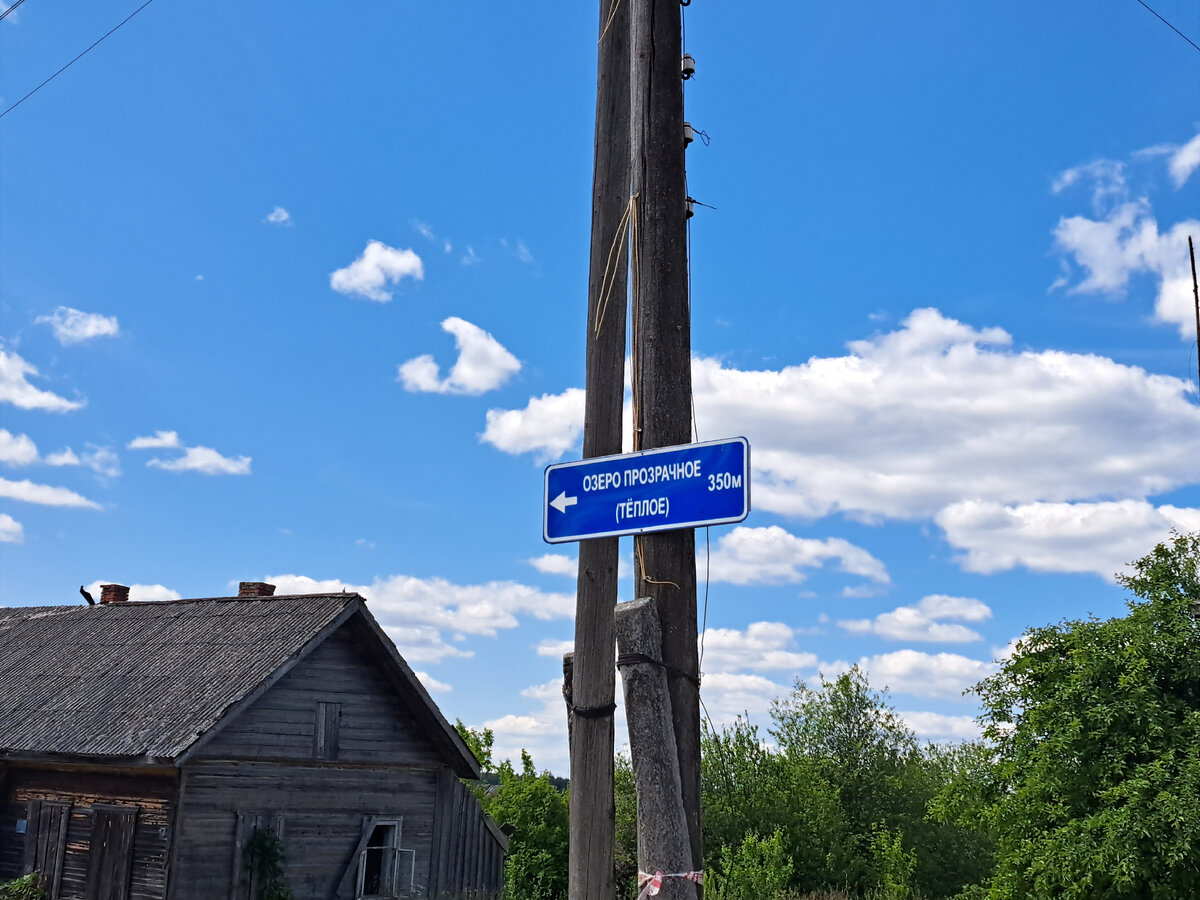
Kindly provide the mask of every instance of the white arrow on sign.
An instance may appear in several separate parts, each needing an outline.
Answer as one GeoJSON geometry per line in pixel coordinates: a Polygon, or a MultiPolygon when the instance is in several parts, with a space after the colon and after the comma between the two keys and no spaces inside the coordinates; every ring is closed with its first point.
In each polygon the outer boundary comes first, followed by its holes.
{"type": "Polygon", "coordinates": [[[567,508],[571,506],[576,505],[578,501],[578,497],[568,497],[564,489],[557,497],[550,501],[550,506],[556,509],[561,513],[565,513],[567,508]]]}

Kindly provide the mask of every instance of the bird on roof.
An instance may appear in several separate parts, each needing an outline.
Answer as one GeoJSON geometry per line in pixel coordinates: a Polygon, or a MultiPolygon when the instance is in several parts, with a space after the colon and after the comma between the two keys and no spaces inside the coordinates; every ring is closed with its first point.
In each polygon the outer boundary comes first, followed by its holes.
{"type": "Polygon", "coordinates": [[[90,593],[81,585],[79,589],[80,594],[82,595],[89,605],[95,605],[95,601],[90,593]]]}

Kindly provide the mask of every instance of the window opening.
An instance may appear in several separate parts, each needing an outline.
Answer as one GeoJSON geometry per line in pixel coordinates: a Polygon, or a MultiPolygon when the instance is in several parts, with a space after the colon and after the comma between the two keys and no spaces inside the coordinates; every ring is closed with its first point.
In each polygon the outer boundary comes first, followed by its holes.
{"type": "Polygon", "coordinates": [[[356,895],[357,900],[376,900],[380,898],[402,898],[411,896],[414,874],[415,851],[400,847],[401,829],[401,819],[388,820],[376,819],[372,824],[358,855],[358,881],[356,895]]]}

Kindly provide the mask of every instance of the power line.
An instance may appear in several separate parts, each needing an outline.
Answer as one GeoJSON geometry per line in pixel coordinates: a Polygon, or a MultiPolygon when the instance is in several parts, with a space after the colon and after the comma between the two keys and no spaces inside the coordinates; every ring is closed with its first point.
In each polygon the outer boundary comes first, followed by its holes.
{"type": "Polygon", "coordinates": [[[0,20],[2,20],[19,7],[26,0],[17,0],[13,4],[6,8],[0,15],[0,20]]]}
{"type": "Polygon", "coordinates": [[[1178,35],[1182,38],[1196,50],[1200,52],[1200,46],[1193,41],[1171,23],[1142,0],[1137,0],[1137,2],[1170,28],[1178,35]]]}
{"type": "Polygon", "coordinates": [[[119,23],[103,35],[61,68],[15,103],[0,113],[0,119],[13,110],[89,52],[109,36],[120,28],[150,4],[154,0],[145,0],[145,2],[119,23]]]}

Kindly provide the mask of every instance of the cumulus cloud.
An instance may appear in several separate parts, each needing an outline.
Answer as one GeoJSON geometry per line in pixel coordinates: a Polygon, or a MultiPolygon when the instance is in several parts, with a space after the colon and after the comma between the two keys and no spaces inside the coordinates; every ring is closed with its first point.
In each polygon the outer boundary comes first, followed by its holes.
{"type": "Polygon", "coordinates": [[[181,446],[177,432],[159,430],[154,435],[136,437],[127,444],[127,449],[162,449],[177,448],[181,446]]]}
{"type": "Polygon", "coordinates": [[[52,453],[45,457],[44,462],[48,465],[58,467],[62,467],[67,466],[71,467],[80,465],[81,461],[78,455],[69,447],[62,450],[52,453]]]}
{"type": "Polygon", "coordinates": [[[989,574],[1022,566],[1040,572],[1092,572],[1112,581],[1117,572],[1128,571],[1128,564],[1144,555],[1147,549],[1166,539],[1173,530],[1187,532],[1200,530],[1200,509],[1165,506],[1156,507],[1143,499],[1090,503],[1034,503],[1009,506],[972,500],[951,504],[935,517],[951,545],[964,552],[960,560],[966,570],[989,574]]]}
{"type": "Polygon", "coordinates": [[[29,376],[38,376],[38,370],[16,353],[0,350],[0,403],[8,403],[22,409],[31,410],[35,409],[56,412],[64,412],[80,408],[85,404],[82,400],[72,401],[48,391],[37,388],[28,381],[29,376]]]}
{"type": "Polygon", "coordinates": [[[706,691],[710,674],[739,672],[792,671],[817,668],[818,660],[815,654],[799,651],[796,646],[796,631],[785,623],[760,621],[751,623],[744,629],[707,628],[703,633],[701,642],[706,691]]]}
{"type": "Polygon", "coordinates": [[[512,410],[492,409],[486,413],[486,428],[480,439],[505,452],[513,454],[532,452],[542,461],[558,458],[571,448],[577,446],[582,436],[585,392],[578,388],[571,388],[560,394],[547,394],[532,398],[523,409],[512,410]]]}
{"type": "MultiPolygon", "coordinates": [[[[1092,216],[1077,215],[1061,218],[1053,232],[1055,249],[1084,273],[1073,285],[1069,273],[1054,284],[1068,286],[1070,292],[1122,296],[1133,276],[1148,274],[1159,283],[1154,313],[1157,320],[1176,325],[1182,338],[1194,340],[1194,312],[1187,237],[1200,226],[1196,220],[1185,220],[1161,231],[1148,198],[1131,196],[1125,181],[1123,163],[1104,160],[1063,172],[1055,186],[1090,183],[1093,187],[1092,216]]],[[[1134,156],[1168,155],[1167,168],[1176,187],[1181,186],[1200,163],[1200,135],[1181,147],[1163,146],[1142,151],[1134,156]]]]}
{"type": "Polygon", "coordinates": [[[430,693],[447,693],[452,691],[452,686],[435,678],[429,674],[423,671],[414,671],[415,675],[430,693]]]}
{"type": "Polygon", "coordinates": [[[420,281],[424,276],[423,265],[419,256],[410,249],[397,249],[375,240],[368,242],[362,254],[349,265],[333,272],[330,277],[330,285],[333,290],[349,295],[357,295],[379,302],[389,302],[393,295],[384,288],[388,285],[399,285],[405,278],[420,281]]]}
{"type": "Polygon", "coordinates": [[[41,505],[82,508],[101,509],[100,505],[68,489],[36,483],[29,480],[15,481],[0,478],[0,497],[41,505]]]}
{"type": "Polygon", "coordinates": [[[531,252],[524,241],[518,241],[515,248],[515,252],[519,261],[526,264],[533,264],[535,260],[531,252]]]}
{"type": "Polygon", "coordinates": [[[212,448],[202,446],[186,447],[184,455],[170,459],[154,458],[147,462],[147,466],[173,472],[197,472],[209,475],[250,475],[252,458],[249,456],[227,457],[212,448]]]}
{"type": "MultiPolygon", "coordinates": [[[[533,710],[523,713],[510,713],[483,722],[481,727],[492,729],[495,742],[493,748],[494,758],[519,761],[521,749],[528,749],[537,766],[564,773],[570,767],[566,751],[566,718],[562,695],[562,679],[554,679],[525,689],[520,694],[535,704],[533,710]]],[[[624,711],[619,707],[617,712],[618,728],[617,733],[622,733],[620,722],[624,711]]]]}
{"type": "Polygon", "coordinates": [[[536,646],[536,651],[537,655],[560,659],[565,653],[573,652],[574,646],[573,640],[566,640],[544,639],[536,646]]]}
{"type": "MultiPolygon", "coordinates": [[[[181,593],[160,584],[131,584],[129,594],[129,601],[136,602],[168,601],[181,599],[181,593]]],[[[101,595],[101,584],[121,583],[110,579],[97,579],[84,587],[98,601],[101,595]]]]}
{"type": "Polygon", "coordinates": [[[103,336],[115,336],[120,333],[117,317],[109,317],[94,313],[89,313],[65,306],[58,306],[52,315],[37,317],[36,322],[49,324],[52,328],[55,337],[63,347],[103,336]]]}
{"type": "Polygon", "coordinates": [[[917,736],[932,741],[966,741],[977,740],[981,735],[981,729],[974,717],[963,715],[948,715],[925,711],[898,711],[897,714],[917,736]]]}
{"type": "Polygon", "coordinates": [[[884,564],[863,549],[841,538],[813,539],[796,537],[778,526],[758,527],[739,526],[720,538],[710,558],[711,581],[741,584],[797,583],[807,578],[802,569],[817,568],[830,561],[836,561],[838,570],[886,584],[890,579],[884,564]]]}
{"type": "Polygon", "coordinates": [[[146,466],[174,472],[196,472],[209,475],[250,475],[252,458],[247,456],[227,457],[212,448],[201,446],[185,446],[180,440],[176,431],[160,431],[153,435],[136,437],[127,444],[128,449],[183,449],[183,454],[173,458],[153,458],[147,462],[146,466]]]}
{"type": "MultiPolygon", "coordinates": [[[[1200,454],[1200,411],[1189,400],[1188,382],[1094,355],[1048,350],[1011,351],[1012,337],[1000,328],[976,329],[930,308],[912,312],[896,330],[851,343],[848,354],[765,371],[738,370],[713,359],[695,358],[692,365],[696,413],[701,434],[746,435],[751,441],[755,507],[763,511],[812,518],[839,512],[865,519],[927,517],[965,497],[998,503],[1065,502],[1122,496],[1143,498],[1195,480],[1195,460],[1200,454]]],[[[575,389],[532,399],[524,409],[489,411],[483,440],[508,453],[534,452],[542,459],[555,459],[577,445],[582,432],[583,391],[575,389]]]]}
{"type": "Polygon", "coordinates": [[[528,560],[529,564],[542,573],[567,576],[573,576],[577,574],[577,559],[566,555],[554,553],[549,553],[528,560]]]}
{"type": "Polygon", "coordinates": [[[545,592],[513,581],[495,581],[484,584],[460,585],[443,578],[421,578],[405,575],[394,575],[377,579],[370,585],[355,585],[341,580],[317,580],[305,575],[282,574],[267,577],[280,594],[349,591],[358,592],[366,598],[372,612],[410,661],[435,661],[445,656],[470,654],[453,647],[443,636],[445,632],[494,637],[500,631],[517,627],[522,615],[545,621],[573,618],[575,599],[572,595],[545,592]]]}
{"type": "Polygon", "coordinates": [[[885,686],[892,692],[920,697],[935,697],[948,698],[961,697],[964,691],[999,669],[995,664],[945,652],[932,654],[910,649],[905,649],[894,652],[859,659],[859,665],[867,674],[872,685],[885,686]]]}
{"type": "Polygon", "coordinates": [[[266,216],[263,221],[266,223],[277,225],[291,225],[293,222],[291,215],[286,209],[280,206],[275,206],[271,213],[266,216]]]}
{"type": "Polygon", "coordinates": [[[1177,188],[1183,185],[1200,165],[1200,133],[1181,147],[1175,148],[1168,160],[1168,170],[1174,184],[1177,188]]]}
{"type": "Polygon", "coordinates": [[[979,599],[930,594],[913,606],[902,606],[871,619],[839,620],[838,626],[855,634],[873,634],[889,640],[956,643],[979,641],[983,639],[979,633],[961,624],[948,624],[945,620],[976,622],[986,621],[992,614],[990,608],[979,599]]]}
{"type": "Polygon", "coordinates": [[[443,330],[453,335],[459,356],[445,379],[441,378],[438,364],[431,355],[422,355],[399,365],[398,378],[409,392],[428,392],[450,394],[478,395],[499,387],[521,368],[521,362],[490,334],[477,326],[458,317],[449,317],[440,324],[443,330]]]}
{"type": "Polygon", "coordinates": [[[26,434],[14,435],[6,429],[0,427],[0,462],[10,466],[25,466],[37,461],[39,454],[35,443],[26,434]]]}
{"type": "Polygon", "coordinates": [[[8,514],[0,513],[0,543],[13,543],[18,544],[23,543],[24,537],[23,526],[8,514]]]}

